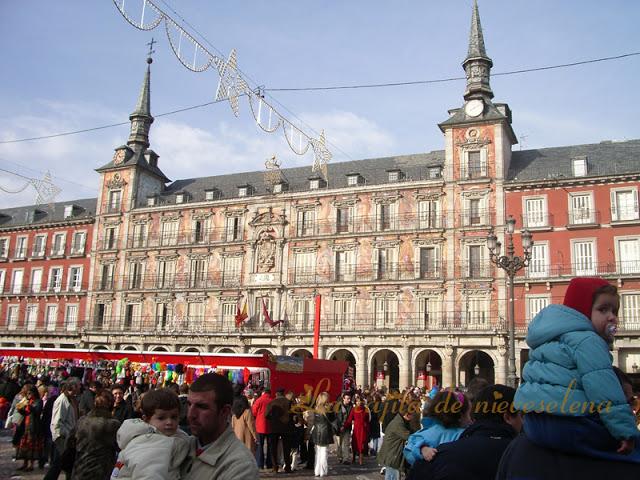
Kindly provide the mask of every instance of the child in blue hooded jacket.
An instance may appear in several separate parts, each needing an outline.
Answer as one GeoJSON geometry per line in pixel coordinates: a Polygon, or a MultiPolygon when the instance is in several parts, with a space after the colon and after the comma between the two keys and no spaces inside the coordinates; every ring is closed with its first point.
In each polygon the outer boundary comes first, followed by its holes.
{"type": "Polygon", "coordinates": [[[525,412],[524,432],[530,440],[540,445],[562,451],[607,459],[640,462],[640,451],[634,449],[638,433],[633,414],[612,367],[612,358],[609,352],[609,344],[616,332],[618,319],[619,299],[616,287],[599,278],[574,278],[569,285],[562,305],[548,305],[531,321],[526,340],[530,348],[529,359],[523,370],[523,381],[517,391],[514,401],[515,408],[525,412]]]}

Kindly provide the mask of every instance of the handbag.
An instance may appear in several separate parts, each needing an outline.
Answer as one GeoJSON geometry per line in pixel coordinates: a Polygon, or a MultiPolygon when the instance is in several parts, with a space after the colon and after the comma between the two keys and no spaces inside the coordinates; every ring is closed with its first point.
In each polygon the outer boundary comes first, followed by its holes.
{"type": "Polygon", "coordinates": [[[5,424],[5,428],[8,429],[21,425],[24,420],[24,415],[17,411],[17,410],[10,416],[8,416],[5,424]]]}

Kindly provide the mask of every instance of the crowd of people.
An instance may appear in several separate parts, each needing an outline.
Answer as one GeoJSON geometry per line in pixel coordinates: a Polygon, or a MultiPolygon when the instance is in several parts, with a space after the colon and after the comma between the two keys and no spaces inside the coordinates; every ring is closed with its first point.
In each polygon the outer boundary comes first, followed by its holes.
{"type": "Polygon", "coordinates": [[[302,397],[291,391],[233,383],[224,375],[205,373],[188,385],[169,382],[162,385],[92,381],[84,386],[77,377],[63,378],[59,369],[32,379],[24,370],[1,372],[0,415],[6,428],[12,429],[18,471],[43,470],[44,480],[55,480],[64,472],[66,479],[247,479],[258,478],[261,469],[275,474],[307,469],[309,476],[324,477],[329,474],[329,454],[342,464],[363,465],[365,456],[374,457],[386,480],[560,478],[564,476],[634,478],[640,473],[638,404],[630,378],[612,364],[607,345],[615,334],[619,298],[615,287],[601,279],[580,279],[571,282],[563,304],[546,307],[532,322],[526,339],[531,349],[519,389],[491,384],[477,376],[463,388],[408,388],[401,392],[388,392],[383,388],[353,386],[334,399],[326,392],[308,392],[302,397]]]}

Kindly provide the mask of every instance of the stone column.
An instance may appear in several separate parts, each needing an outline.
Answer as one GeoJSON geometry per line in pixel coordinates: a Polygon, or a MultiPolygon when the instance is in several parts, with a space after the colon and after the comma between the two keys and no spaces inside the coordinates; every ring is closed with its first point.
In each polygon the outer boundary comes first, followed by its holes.
{"type": "Polygon", "coordinates": [[[457,382],[456,380],[454,360],[454,350],[453,346],[448,345],[443,349],[444,357],[442,360],[442,382],[444,387],[449,387],[456,386],[457,382]]]}
{"type": "MultiPolygon", "coordinates": [[[[412,370],[411,359],[411,348],[408,346],[404,346],[401,350],[403,358],[399,366],[399,387],[400,391],[404,390],[407,387],[413,383],[411,377],[412,370]]],[[[406,343],[409,339],[402,339],[406,343]]]]}
{"type": "Polygon", "coordinates": [[[367,357],[367,350],[365,346],[358,346],[356,349],[357,356],[356,373],[356,385],[359,385],[363,387],[366,385],[372,385],[372,381],[369,381],[368,366],[369,361],[367,357]]]}
{"type": "MultiPolygon", "coordinates": [[[[506,384],[508,363],[507,358],[507,350],[505,346],[498,346],[497,351],[497,363],[494,367],[495,379],[495,384],[506,384]]],[[[521,378],[521,374],[518,374],[519,378],[521,378]]]]}

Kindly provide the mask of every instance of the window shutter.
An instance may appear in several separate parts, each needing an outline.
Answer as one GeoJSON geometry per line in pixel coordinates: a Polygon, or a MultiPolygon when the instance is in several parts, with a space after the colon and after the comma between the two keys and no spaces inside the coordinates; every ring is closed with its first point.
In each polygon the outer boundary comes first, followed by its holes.
{"type": "Polygon", "coordinates": [[[634,216],[637,220],[639,211],[638,198],[638,193],[637,189],[634,189],[633,192],[633,198],[634,212],[635,214],[634,216]]]}
{"type": "Polygon", "coordinates": [[[617,192],[613,190],[610,193],[611,213],[612,221],[617,221],[618,219],[617,202],[617,192]]]}

